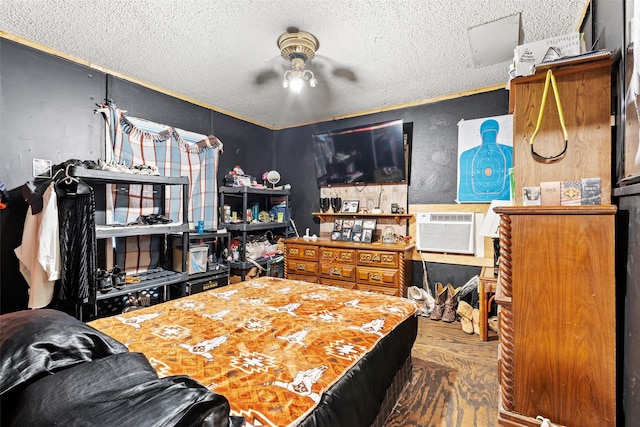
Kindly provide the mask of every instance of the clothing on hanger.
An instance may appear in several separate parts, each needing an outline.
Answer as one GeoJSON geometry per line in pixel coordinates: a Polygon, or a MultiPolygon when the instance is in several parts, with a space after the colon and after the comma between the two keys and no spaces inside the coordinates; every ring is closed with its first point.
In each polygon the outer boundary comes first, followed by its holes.
{"type": "Polygon", "coordinates": [[[61,266],[57,198],[52,181],[38,198],[40,211],[34,214],[33,205],[29,206],[25,220],[21,244],[14,251],[19,261],[19,268],[29,287],[28,307],[33,309],[42,308],[50,304],[53,298],[55,286],[55,281],[61,277],[61,266]]]}
{"type": "Polygon", "coordinates": [[[10,202],[10,199],[8,191],[7,191],[6,187],[2,181],[0,181],[0,209],[6,209],[10,202]]]}

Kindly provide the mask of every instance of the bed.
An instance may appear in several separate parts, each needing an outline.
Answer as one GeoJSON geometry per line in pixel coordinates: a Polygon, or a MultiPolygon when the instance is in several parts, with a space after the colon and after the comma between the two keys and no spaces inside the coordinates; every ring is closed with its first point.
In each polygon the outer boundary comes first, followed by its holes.
{"type": "Polygon", "coordinates": [[[232,416],[244,417],[246,426],[306,426],[323,427],[383,425],[411,373],[411,351],[417,332],[417,306],[407,299],[280,278],[260,277],[123,314],[92,321],[89,325],[125,344],[131,352],[143,353],[160,376],[186,375],[228,399],[232,416]]]}

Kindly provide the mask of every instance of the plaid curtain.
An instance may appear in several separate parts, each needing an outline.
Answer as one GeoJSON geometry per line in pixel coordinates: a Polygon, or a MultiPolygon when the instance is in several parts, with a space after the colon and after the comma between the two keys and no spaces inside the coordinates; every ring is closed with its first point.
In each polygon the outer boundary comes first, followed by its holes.
{"type": "MultiPolygon", "coordinates": [[[[216,136],[197,134],[139,118],[129,117],[111,101],[101,106],[107,119],[112,149],[112,157],[115,162],[126,165],[145,165],[157,167],[160,175],[174,177],[185,176],[189,177],[188,218],[190,223],[195,224],[199,221],[204,221],[205,229],[216,230],[218,220],[217,173],[220,152],[224,149],[222,143],[216,136]]],[[[113,223],[128,224],[137,220],[140,216],[160,213],[162,187],[151,185],[112,185],[113,223]]],[[[126,244],[117,244],[116,249],[118,266],[123,264],[126,271],[142,271],[157,266],[159,258],[157,252],[162,249],[160,244],[145,236],[127,239],[126,244]]],[[[176,223],[181,223],[183,214],[182,195],[182,186],[165,186],[164,215],[176,223]]]]}

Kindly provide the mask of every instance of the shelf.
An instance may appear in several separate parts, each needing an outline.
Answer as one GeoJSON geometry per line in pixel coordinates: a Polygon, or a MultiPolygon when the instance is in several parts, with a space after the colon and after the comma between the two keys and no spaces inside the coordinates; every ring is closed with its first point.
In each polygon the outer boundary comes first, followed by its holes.
{"type": "Polygon", "coordinates": [[[158,176],[142,174],[137,174],[121,172],[116,172],[88,169],[76,166],[71,169],[70,175],[76,177],[103,183],[120,183],[143,184],[176,185],[182,185],[189,184],[189,177],[174,177],[158,176]]]}
{"type": "Polygon", "coordinates": [[[290,189],[283,189],[279,190],[275,189],[257,188],[245,186],[232,187],[224,186],[219,188],[219,193],[231,194],[242,195],[246,194],[257,195],[272,195],[276,196],[281,195],[290,195],[290,189]]]}
{"type": "Polygon", "coordinates": [[[419,251],[415,251],[416,256],[412,258],[415,261],[421,261],[444,264],[463,265],[481,267],[491,267],[495,264],[493,258],[484,257],[480,257],[472,255],[466,255],[442,253],[422,252],[421,256],[419,251]]]}
{"type": "Polygon", "coordinates": [[[405,221],[413,218],[413,214],[370,214],[348,213],[341,212],[335,213],[323,212],[314,212],[311,214],[319,218],[321,222],[326,222],[328,217],[329,218],[387,218],[394,219],[397,224],[401,224],[401,221],[405,221]]]}
{"type": "Polygon", "coordinates": [[[563,206],[558,205],[550,206],[524,206],[520,205],[516,206],[500,206],[495,208],[494,210],[498,215],[509,214],[518,214],[522,215],[526,214],[531,215],[594,215],[615,214],[617,210],[617,205],[603,204],[605,205],[593,205],[563,206]]]}
{"type": "Polygon", "coordinates": [[[225,264],[221,263],[216,264],[212,270],[208,270],[204,272],[189,274],[188,276],[188,280],[197,280],[205,278],[216,278],[228,275],[229,269],[227,260],[225,264]]]}
{"type": "MultiPolygon", "coordinates": [[[[257,266],[253,262],[249,261],[229,261],[229,267],[242,270],[247,270],[257,266]]],[[[260,258],[254,261],[258,264],[264,268],[266,268],[269,261],[271,261],[278,257],[284,255],[276,255],[272,257],[268,257],[260,258]]]]}
{"type": "Polygon", "coordinates": [[[180,273],[162,269],[155,269],[144,273],[127,275],[131,277],[137,277],[141,279],[140,283],[127,285],[122,289],[113,289],[105,293],[98,291],[96,295],[96,300],[101,300],[126,295],[131,293],[159,287],[164,287],[171,284],[183,282],[187,280],[189,276],[185,273],[180,273]]]}
{"type": "Polygon", "coordinates": [[[630,196],[638,194],[640,194],[640,183],[632,183],[634,184],[629,184],[625,186],[614,188],[613,193],[614,197],[621,197],[630,196]]]}
{"type": "Polygon", "coordinates": [[[245,232],[267,230],[277,229],[281,228],[285,228],[289,225],[285,222],[280,223],[276,222],[266,222],[264,223],[223,223],[224,227],[228,230],[233,231],[241,231],[245,232]]]}
{"type": "Polygon", "coordinates": [[[206,230],[202,233],[198,233],[195,229],[190,229],[189,232],[190,233],[189,238],[190,240],[207,239],[211,239],[228,237],[230,233],[223,231],[210,230],[206,230]]]}
{"type": "Polygon", "coordinates": [[[133,226],[120,226],[116,225],[112,226],[104,225],[96,225],[96,238],[100,239],[102,238],[135,236],[157,234],[162,234],[188,232],[189,228],[188,224],[159,224],[155,225],[148,225],[141,226],[137,225],[133,226]]]}

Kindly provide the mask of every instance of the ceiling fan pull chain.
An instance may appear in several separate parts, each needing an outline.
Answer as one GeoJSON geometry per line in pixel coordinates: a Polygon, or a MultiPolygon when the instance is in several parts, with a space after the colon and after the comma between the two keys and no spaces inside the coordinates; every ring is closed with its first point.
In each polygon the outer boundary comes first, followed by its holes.
{"type": "Polygon", "coordinates": [[[564,119],[564,115],[562,107],[555,77],[550,69],[548,70],[546,76],[542,100],[536,127],[530,139],[531,153],[534,160],[545,163],[550,163],[560,159],[566,152],[568,144],[568,134],[564,119]],[[534,140],[540,129],[544,113],[550,83],[553,88],[556,104],[559,116],[559,120],[562,128],[565,142],[563,150],[559,154],[552,156],[543,156],[537,153],[534,148],[534,140]]]}

